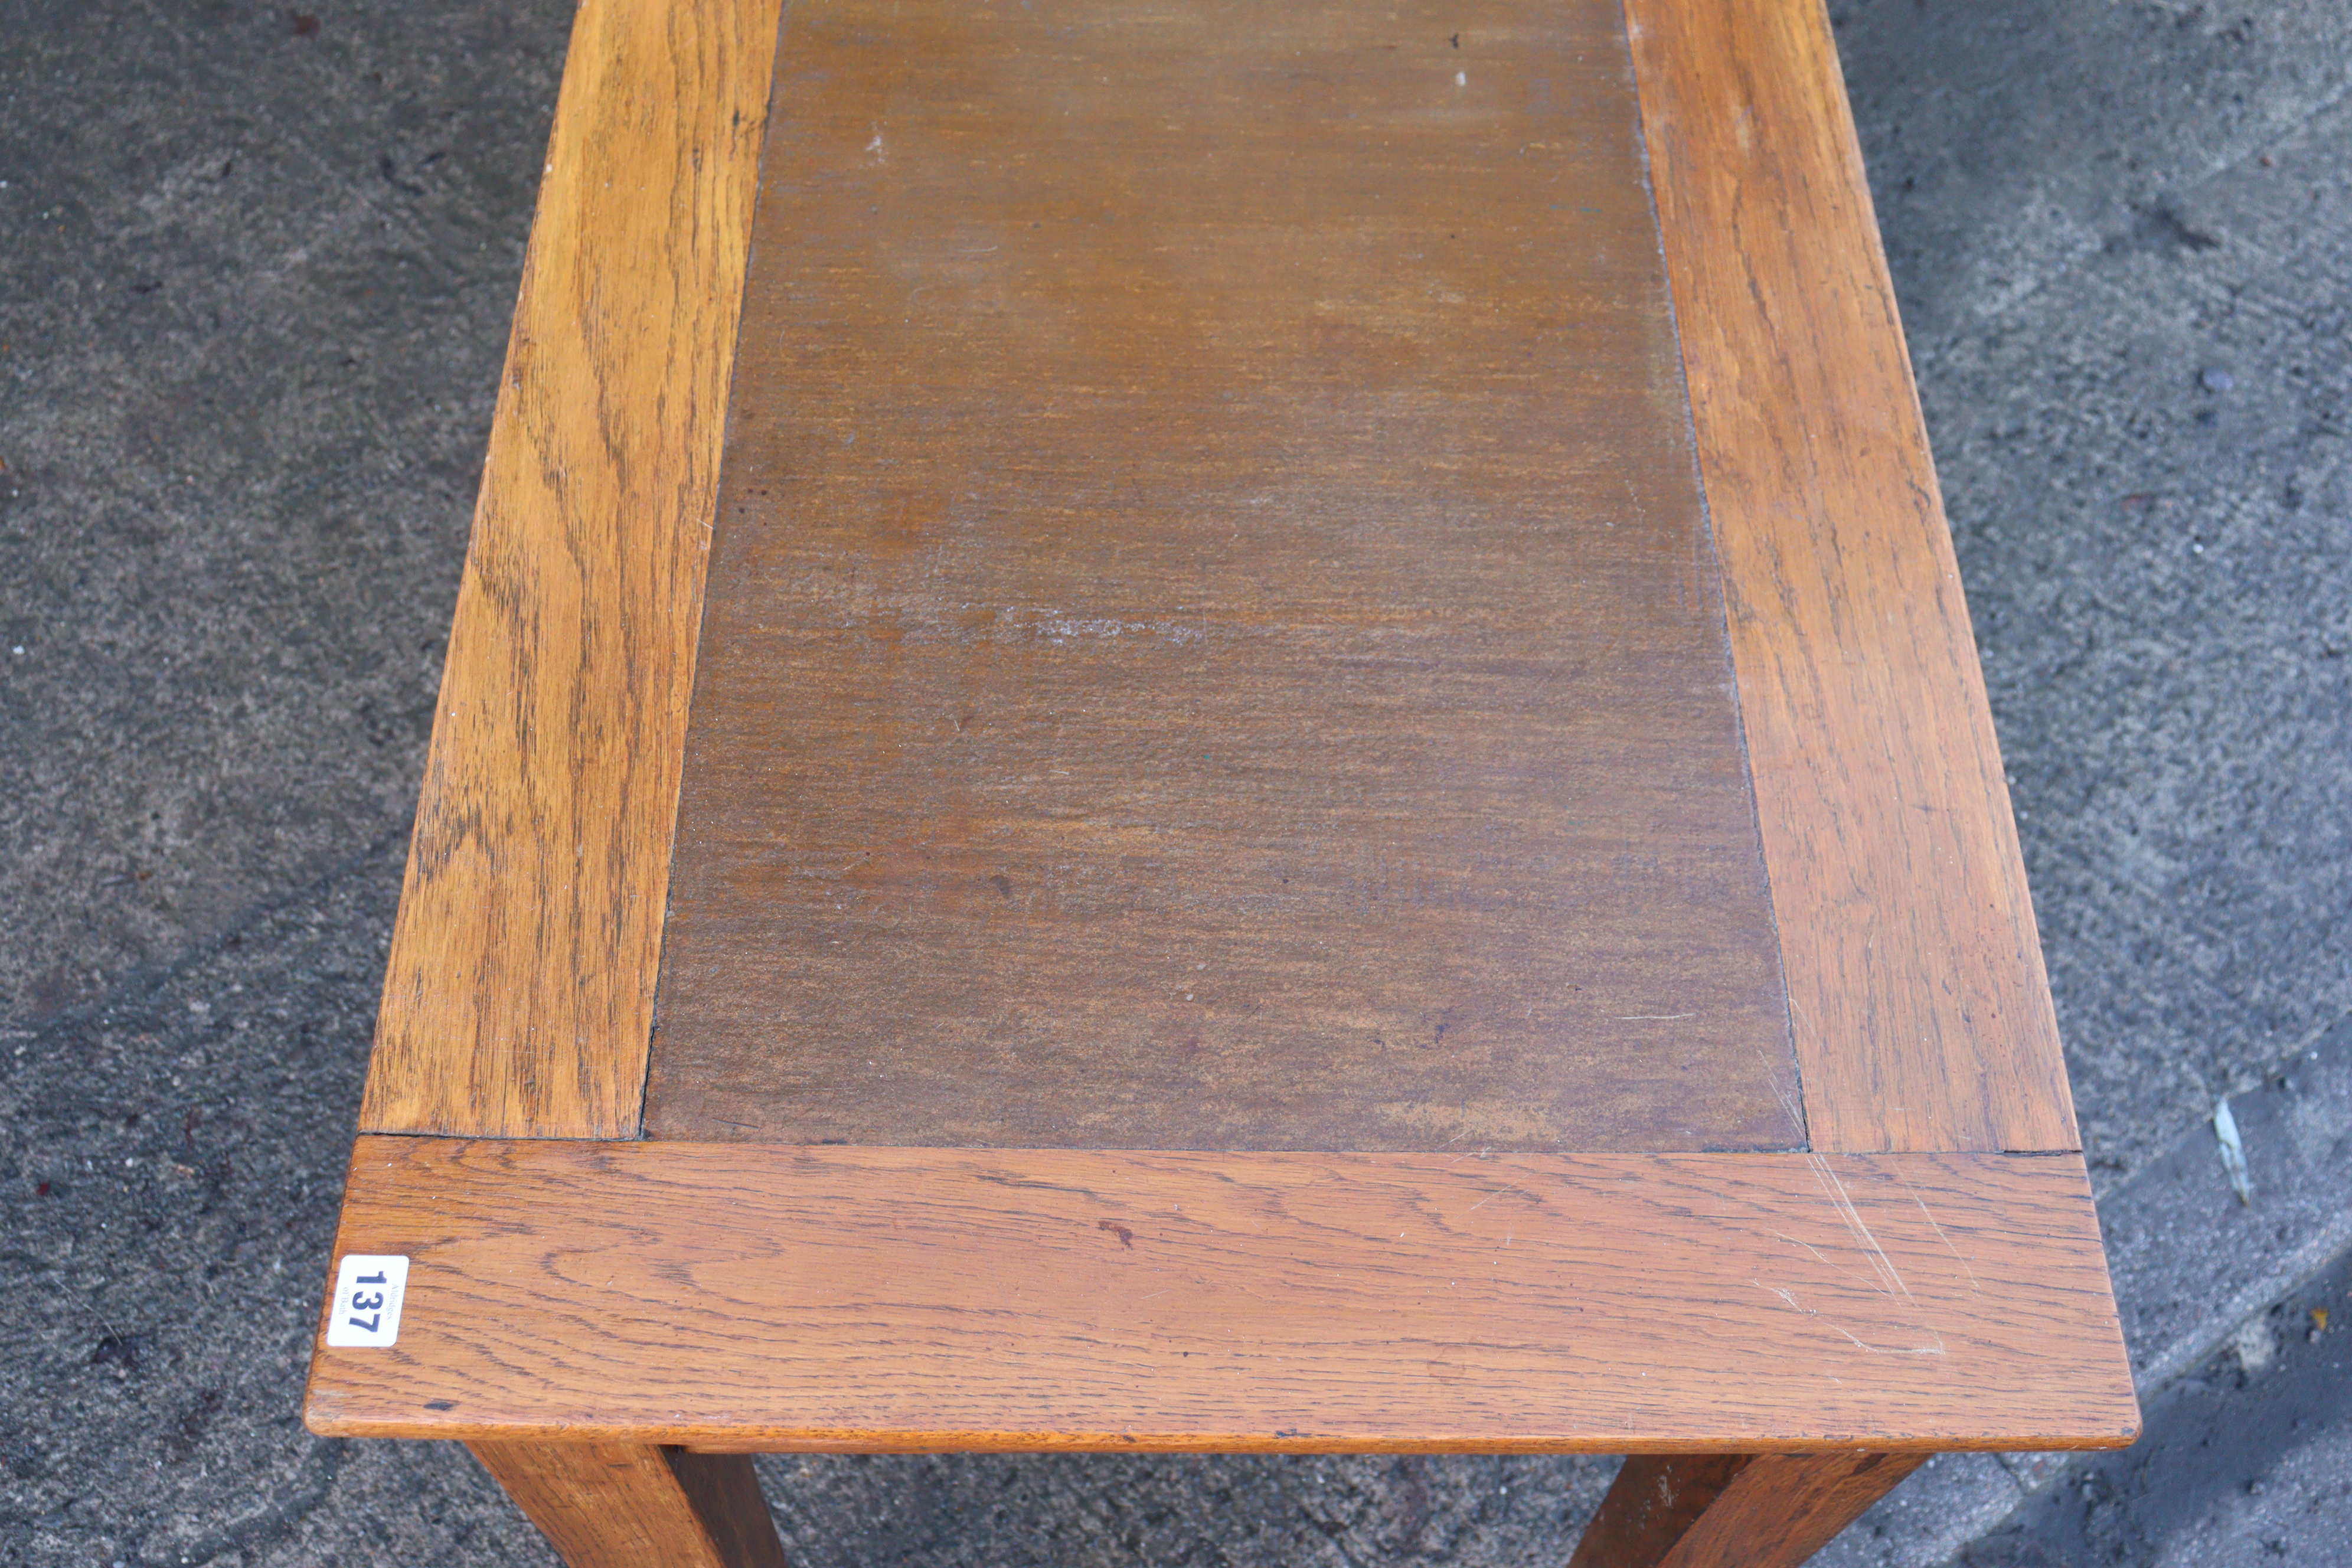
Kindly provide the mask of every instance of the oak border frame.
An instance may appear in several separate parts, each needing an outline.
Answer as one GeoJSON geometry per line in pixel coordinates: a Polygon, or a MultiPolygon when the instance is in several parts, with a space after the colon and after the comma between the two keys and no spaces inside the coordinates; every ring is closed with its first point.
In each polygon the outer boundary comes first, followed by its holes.
{"type": "Polygon", "coordinates": [[[783,0],[583,0],[575,16],[448,651],[360,1121],[362,1131],[482,1136],[634,1138],[639,1133],[681,764],[759,166],[783,0]]]}
{"type": "Polygon", "coordinates": [[[1821,0],[1624,0],[1658,216],[1724,592],[1748,760],[1777,921],[1811,1145],[1817,1152],[1929,1150],[2074,1151],[2080,1147],[2030,895],[1976,647],[1827,14],[1821,0]]]}
{"type": "Polygon", "coordinates": [[[320,1350],[309,1390],[312,1428],[333,1436],[659,1443],[714,1451],[1725,1452],[2111,1447],[2136,1435],[2137,1411],[2080,1157],[1984,1154],[1397,1155],[945,1149],[368,1136],[356,1148],[337,1252],[409,1255],[409,1299],[397,1347],[320,1350]]]}

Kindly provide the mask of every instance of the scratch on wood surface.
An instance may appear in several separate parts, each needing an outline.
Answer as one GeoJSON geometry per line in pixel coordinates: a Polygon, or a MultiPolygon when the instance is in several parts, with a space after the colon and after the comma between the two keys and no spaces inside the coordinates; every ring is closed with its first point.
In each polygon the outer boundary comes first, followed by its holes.
{"type": "Polygon", "coordinates": [[[1907,1347],[1875,1346],[1863,1340],[1843,1326],[1830,1320],[1823,1320],[1829,1326],[1846,1338],[1859,1349],[1873,1354],[1942,1356],[1945,1352],[1939,1336],[1936,1344],[1907,1347]]]}
{"type": "MultiPolygon", "coordinates": [[[[1916,1318],[1920,1310],[1907,1285],[1865,1223],[1830,1162],[1821,1154],[1811,1154],[1807,1158],[1822,1187],[1841,1218],[1871,1258],[1877,1279],[1877,1289],[1892,1301],[1897,1301],[1916,1318]]],[[[1945,1349],[1939,1333],[1923,1322],[1919,1323],[1934,1344],[1900,1351],[1864,1344],[1864,1348],[1883,1353],[1944,1354],[1945,1349]]]]}
{"type": "Polygon", "coordinates": [[[1784,1082],[1779,1068],[1769,1052],[1759,1051],[1758,1056],[1762,1065],[1764,1080],[1801,1138],[1810,1138],[1809,1125],[1803,1112],[1800,1099],[1801,1086],[1784,1082]]]}
{"type": "Polygon", "coordinates": [[[1897,1168],[1896,1174],[1911,1195],[1937,1237],[1958,1263],[1969,1279],[1972,1289],[1980,1292],[1982,1288],[1967,1258],[1952,1242],[1907,1177],[1903,1177],[1897,1168]]]}
{"type": "Polygon", "coordinates": [[[1507,1185],[1491,1192],[1465,1213],[1474,1212],[1496,1197],[1507,1192],[1517,1192],[1526,1195],[1521,1188],[1515,1185],[1507,1185]]]}
{"type": "MultiPolygon", "coordinates": [[[[1909,1347],[1894,1347],[1872,1345],[1832,1320],[1823,1319],[1825,1324],[1845,1338],[1857,1348],[1873,1354],[1917,1355],[1940,1355],[1945,1353],[1939,1337],[1936,1344],[1909,1347]]],[[[1804,1307],[1790,1289],[1765,1286],[1759,1280],[1750,1280],[1756,1288],[1779,1298],[1792,1310],[1804,1316],[1819,1318],[1822,1315],[1816,1310],[1804,1307]]]]}
{"type": "Polygon", "coordinates": [[[1891,1296],[1898,1296],[1906,1304],[1916,1305],[1907,1286],[1862,1218],[1843,1182],[1825,1157],[1812,1153],[1808,1160],[1840,1217],[1870,1255],[1884,1290],[1891,1296]]]}
{"type": "Polygon", "coordinates": [[[1847,1278],[1866,1285],[1872,1283],[1839,1265],[1808,1243],[1781,1232],[1775,1231],[1774,1235],[1777,1238],[1804,1249],[1825,1266],[1847,1278]]]}

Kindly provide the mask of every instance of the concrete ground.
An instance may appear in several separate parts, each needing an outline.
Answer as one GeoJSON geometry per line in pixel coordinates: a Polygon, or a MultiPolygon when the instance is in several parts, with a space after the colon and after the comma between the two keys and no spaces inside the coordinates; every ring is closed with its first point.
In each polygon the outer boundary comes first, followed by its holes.
{"type": "MultiPolygon", "coordinates": [[[[224,0],[0,0],[0,1561],[35,1564],[544,1563],[551,1555],[460,1451],[309,1438],[295,1411],[438,668],[568,18],[550,0],[420,0],[382,8],[224,0]]],[[[2352,13],[2336,0],[1840,0],[1835,17],[1986,662],[2151,1436],[2122,1457],[1939,1459],[1824,1555],[1851,1565],[2352,1563],[2351,1283],[2352,1047],[2352,13]],[[2232,1092],[2255,1174],[2250,1205],[2223,1181],[2206,1119],[2232,1092]]],[[[799,1563],[1515,1563],[1559,1560],[1609,1478],[1608,1460],[837,1459],[772,1460],[764,1474],[799,1563]]]]}
{"type": "Polygon", "coordinates": [[[1970,1546],[1965,1560],[1978,1568],[2050,1568],[2074,1563],[2118,1563],[2154,1568],[2337,1568],[2352,1559],[2352,1425],[2345,1419],[2347,1393],[2352,1390],[2352,1333],[2317,1327],[2323,1320],[2339,1325],[2352,1304],[2352,1259],[2345,1259],[2246,1325],[2233,1343],[2148,1400],[2143,1440],[2127,1453],[2103,1457],[2040,1493],[2004,1529],[1970,1546]]]}

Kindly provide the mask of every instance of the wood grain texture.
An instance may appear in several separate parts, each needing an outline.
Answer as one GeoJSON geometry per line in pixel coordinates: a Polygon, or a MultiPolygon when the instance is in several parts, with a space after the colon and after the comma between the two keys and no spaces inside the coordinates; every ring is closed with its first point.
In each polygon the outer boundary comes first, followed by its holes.
{"type": "Polygon", "coordinates": [[[1634,1455],[1623,1466],[1570,1560],[1569,1568],[1796,1568],[1927,1458],[1925,1453],[1847,1452],[1824,1454],[1634,1455]]]}
{"type": "Polygon", "coordinates": [[[1686,1455],[1634,1455],[1628,1458],[1576,1547],[1567,1568],[1655,1568],[1757,1455],[1690,1454],[1686,1455]]]}
{"type": "Polygon", "coordinates": [[[2137,1414],[2079,1158],[1990,1155],[1333,1155],[834,1148],[362,1137],[356,1151],[337,1248],[413,1258],[397,1347],[315,1351],[307,1409],[311,1428],[329,1435],[676,1442],[712,1449],[1752,1451],[1838,1446],[1895,1449],[2097,1447],[2129,1441],[2137,1414]]]}
{"type": "Polygon", "coordinates": [[[786,1560],[749,1458],[743,1456],[709,1456],[646,1445],[476,1442],[471,1450],[555,1548],[569,1568],[642,1568],[652,1563],[667,1568],[785,1568],[786,1560]]]}
{"type": "Polygon", "coordinates": [[[1627,0],[1647,141],[1726,598],[1812,1146],[1818,1150],[2070,1150],[2079,1147],[2041,952],[1975,647],[1827,20],[1819,0],[1627,0]]]}
{"type": "MultiPolygon", "coordinates": [[[[1919,1453],[1864,1452],[1821,1455],[1769,1454],[1757,1456],[1734,1477],[1668,1552],[1656,1560],[1656,1568],[1799,1568],[1850,1523],[1919,1467],[1929,1456],[1919,1453]]],[[[1649,1568],[1638,1559],[1623,1568],[1649,1568]]]]}
{"type": "Polygon", "coordinates": [[[935,0],[814,0],[796,7],[782,53],[683,795],[646,1126],[658,1138],[872,1144],[1295,1149],[1786,1149],[1804,1144],[1773,934],[1617,0],[1136,6],[1120,0],[978,8],[935,0]]]}
{"type": "Polygon", "coordinates": [[[529,1136],[630,1136],[637,1131],[693,651],[780,0],[588,0],[578,9],[447,658],[361,1123],[369,1129],[529,1136]]]}

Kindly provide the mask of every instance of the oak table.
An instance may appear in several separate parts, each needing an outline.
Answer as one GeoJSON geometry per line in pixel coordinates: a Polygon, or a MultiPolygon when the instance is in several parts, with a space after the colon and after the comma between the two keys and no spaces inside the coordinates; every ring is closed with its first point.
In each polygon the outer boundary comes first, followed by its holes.
{"type": "Polygon", "coordinates": [[[585,0],[576,21],[457,616],[306,1409],[319,1433],[466,1440],[572,1564],[781,1563],[747,1455],[784,1449],[1629,1453],[1576,1564],[1794,1565],[1935,1450],[2120,1446],[2137,1422],[1981,679],[1830,37],[1819,0],[585,0]]]}

